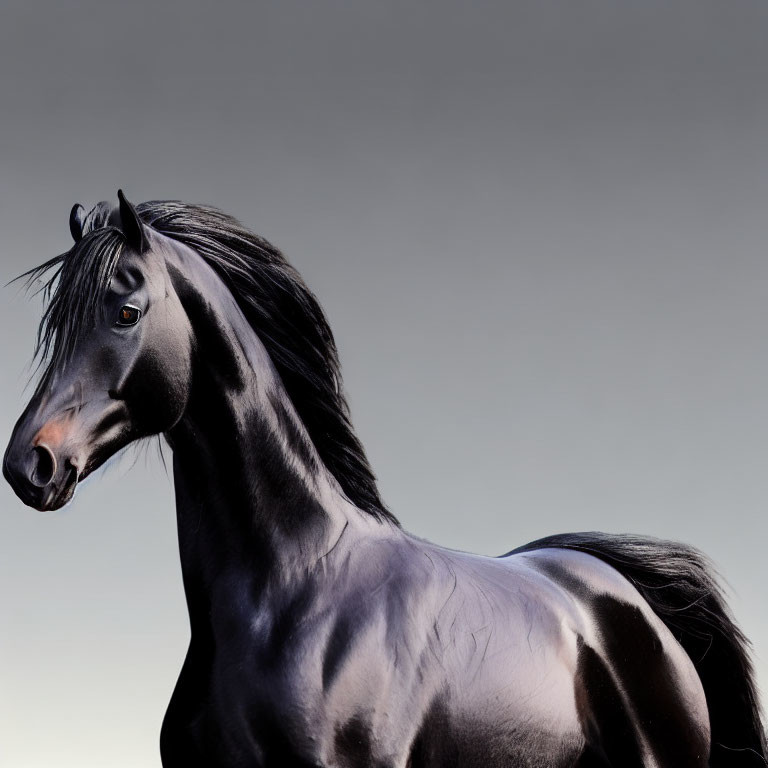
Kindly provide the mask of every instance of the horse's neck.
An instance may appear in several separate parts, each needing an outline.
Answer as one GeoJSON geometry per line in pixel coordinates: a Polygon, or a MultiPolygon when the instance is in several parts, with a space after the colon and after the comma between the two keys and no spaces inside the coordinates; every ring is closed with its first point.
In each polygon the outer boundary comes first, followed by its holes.
{"type": "Polygon", "coordinates": [[[208,310],[219,315],[208,319],[207,327],[194,329],[203,346],[199,351],[202,362],[194,376],[187,412],[168,437],[174,452],[174,476],[182,569],[192,623],[205,618],[220,603],[260,600],[259,596],[297,587],[341,537],[363,532],[374,523],[347,501],[323,464],[298,417],[265,350],[239,310],[219,309],[209,303],[208,310]]]}

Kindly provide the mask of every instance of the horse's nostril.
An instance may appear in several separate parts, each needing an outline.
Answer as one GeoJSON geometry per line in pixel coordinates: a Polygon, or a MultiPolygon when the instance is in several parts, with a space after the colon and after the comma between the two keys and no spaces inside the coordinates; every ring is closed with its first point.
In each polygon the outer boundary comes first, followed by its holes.
{"type": "Polygon", "coordinates": [[[53,479],[56,472],[57,464],[55,456],[48,446],[40,444],[33,449],[35,454],[34,462],[30,479],[35,486],[42,487],[47,486],[53,479]]]}

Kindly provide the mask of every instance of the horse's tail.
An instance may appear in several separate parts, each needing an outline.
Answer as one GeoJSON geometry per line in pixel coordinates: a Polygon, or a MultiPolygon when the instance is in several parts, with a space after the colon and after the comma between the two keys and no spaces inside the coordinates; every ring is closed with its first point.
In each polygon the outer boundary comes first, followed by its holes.
{"type": "Polygon", "coordinates": [[[734,621],[708,559],[696,549],[682,544],[631,535],[615,535],[589,532],[551,536],[528,544],[514,551],[519,552],[545,548],[563,548],[591,554],[609,564],[630,581],[678,640],[693,662],[704,688],[709,711],[711,732],[711,768],[767,768],[768,750],[751,660],[749,642],[734,621]]]}

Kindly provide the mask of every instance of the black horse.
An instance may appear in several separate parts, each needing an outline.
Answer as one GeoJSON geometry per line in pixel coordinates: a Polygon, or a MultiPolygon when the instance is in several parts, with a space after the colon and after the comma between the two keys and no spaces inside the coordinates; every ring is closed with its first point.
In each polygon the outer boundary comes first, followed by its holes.
{"type": "Polygon", "coordinates": [[[23,502],[41,510],[55,510],[71,500],[78,483],[131,441],[162,433],[172,449],[181,562],[191,626],[189,650],[161,730],[163,766],[415,768],[545,766],[682,768],[766,766],[766,744],[746,640],[732,621],[704,557],[687,546],[639,537],[573,533],[540,540],[497,559],[448,550],[406,534],[382,503],[368,462],[349,422],[333,337],[320,307],[297,273],[274,247],[215,209],[165,200],[133,206],[119,193],[119,207],[101,203],[87,214],[76,205],[69,220],[75,246],[27,274],[30,279],[46,278],[49,299],[37,340],[44,364],[39,386],[13,432],[4,463],[5,475],[23,502]]]}

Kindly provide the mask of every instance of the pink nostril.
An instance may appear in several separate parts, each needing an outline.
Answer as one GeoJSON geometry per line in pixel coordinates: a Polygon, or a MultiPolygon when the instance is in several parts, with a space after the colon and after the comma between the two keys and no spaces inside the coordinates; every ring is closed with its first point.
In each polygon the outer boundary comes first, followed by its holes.
{"type": "Polygon", "coordinates": [[[55,456],[49,447],[41,443],[34,447],[34,462],[30,478],[32,483],[37,486],[42,488],[50,484],[54,477],[57,469],[57,464],[55,456]]]}

